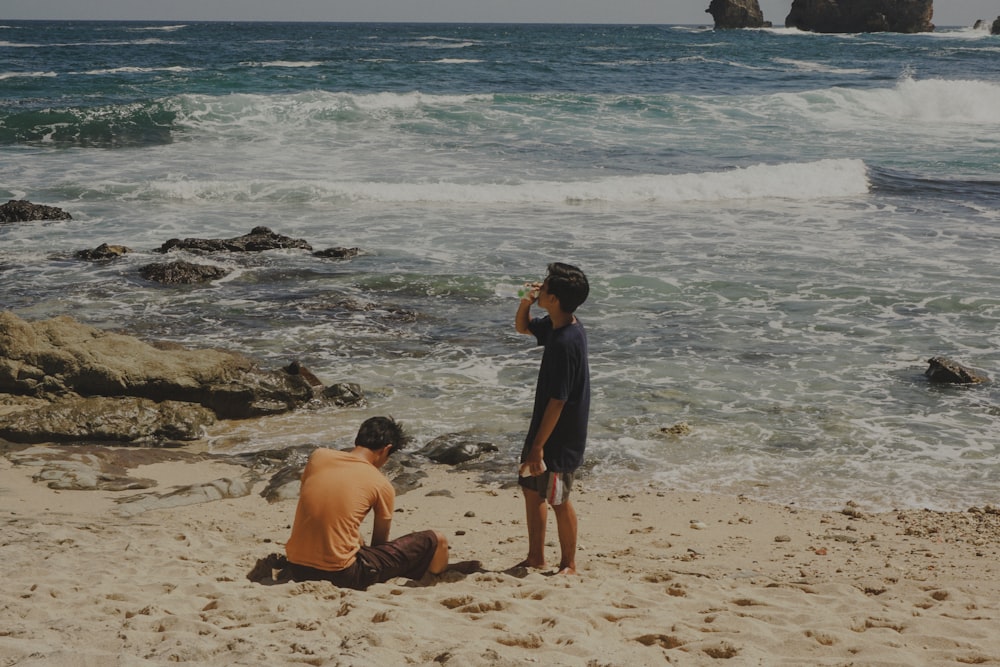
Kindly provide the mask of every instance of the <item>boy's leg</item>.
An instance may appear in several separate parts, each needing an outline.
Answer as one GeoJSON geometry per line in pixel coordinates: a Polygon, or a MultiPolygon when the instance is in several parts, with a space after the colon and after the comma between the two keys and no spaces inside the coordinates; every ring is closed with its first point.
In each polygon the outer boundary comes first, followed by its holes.
{"type": "Polygon", "coordinates": [[[447,539],[442,533],[435,531],[437,539],[437,547],[429,565],[427,569],[432,574],[438,574],[447,569],[449,558],[449,547],[447,539]]]}
{"type": "Polygon", "coordinates": [[[545,566],[544,546],[547,516],[547,504],[544,497],[538,492],[522,486],[522,491],[524,495],[526,514],[526,521],[528,532],[528,557],[522,562],[523,566],[540,568],[545,566]]]}
{"type": "Polygon", "coordinates": [[[577,516],[571,502],[568,498],[566,501],[552,507],[555,513],[561,552],[561,557],[558,574],[576,574],[575,556],[577,545],[577,516]]]}

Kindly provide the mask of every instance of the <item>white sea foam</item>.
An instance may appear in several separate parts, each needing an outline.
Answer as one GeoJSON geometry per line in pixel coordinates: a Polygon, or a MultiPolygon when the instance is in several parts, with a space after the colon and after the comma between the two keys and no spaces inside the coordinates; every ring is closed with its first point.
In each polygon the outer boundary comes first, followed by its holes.
{"type": "Polygon", "coordinates": [[[476,46],[477,42],[468,40],[431,36],[427,36],[413,42],[405,42],[400,46],[413,47],[419,47],[437,49],[458,49],[476,46]]]}
{"type": "Polygon", "coordinates": [[[873,110],[885,110],[885,114],[896,114],[903,118],[914,118],[927,122],[969,123],[995,126],[1000,125],[1000,84],[985,81],[965,80],[945,80],[941,79],[917,80],[908,78],[901,81],[894,91],[897,96],[889,97],[876,95],[860,97],[873,110]]]}
{"type": "MultiPolygon", "coordinates": [[[[918,123],[922,133],[929,127],[936,133],[942,129],[954,131],[959,125],[1000,126],[1000,84],[987,81],[930,79],[921,81],[906,76],[893,87],[879,89],[829,88],[797,93],[779,93],[773,97],[804,118],[809,119],[819,127],[855,128],[860,131],[870,131],[872,122],[882,123],[877,131],[915,132],[918,123]]],[[[747,104],[748,108],[760,109],[762,113],[768,113],[769,99],[757,99],[747,104]]]]}
{"type": "Polygon", "coordinates": [[[0,72],[0,80],[19,78],[34,78],[45,77],[50,78],[59,76],[56,72],[0,72]]]}
{"type": "Polygon", "coordinates": [[[823,160],[806,164],[758,165],[721,172],[621,177],[582,182],[525,181],[517,184],[434,182],[372,182],[327,180],[294,182],[238,179],[233,180],[148,182],[140,186],[134,196],[142,197],[152,195],[181,200],[235,201],[259,201],[291,199],[306,199],[415,203],[486,204],[527,204],[570,205],[607,203],[648,206],[655,203],[778,198],[792,200],[810,200],[858,196],[868,192],[869,186],[866,167],[861,160],[823,160]]]}
{"type": "Polygon", "coordinates": [[[146,26],[131,28],[132,31],[154,31],[171,32],[183,29],[189,26],[186,24],[178,24],[174,25],[152,26],[146,26]]]}
{"type": "Polygon", "coordinates": [[[75,47],[89,47],[98,46],[102,47],[111,46],[173,45],[181,43],[179,42],[166,40],[159,38],[148,38],[139,40],[125,41],[75,42],[48,43],[44,42],[34,43],[13,43],[0,41],[0,47],[31,48],[39,48],[43,49],[75,47]]]}
{"type": "Polygon", "coordinates": [[[846,68],[833,66],[823,63],[786,58],[774,58],[773,62],[782,65],[790,66],[801,71],[844,74],[863,74],[871,70],[863,68],[846,68]]]}
{"type": "Polygon", "coordinates": [[[953,39],[976,40],[989,39],[993,37],[990,32],[991,21],[984,21],[982,27],[978,29],[971,26],[944,30],[938,29],[931,33],[921,33],[924,35],[932,38],[943,39],[953,39]]]}
{"type": "Polygon", "coordinates": [[[241,63],[242,65],[264,67],[287,68],[306,68],[317,67],[323,65],[323,62],[319,61],[273,61],[253,63],[249,62],[241,63]]]}
{"type": "Polygon", "coordinates": [[[115,68],[84,71],[83,74],[90,75],[102,75],[126,73],[124,74],[139,73],[166,72],[180,73],[194,71],[194,68],[182,66],[152,67],[125,66],[115,68]]]}

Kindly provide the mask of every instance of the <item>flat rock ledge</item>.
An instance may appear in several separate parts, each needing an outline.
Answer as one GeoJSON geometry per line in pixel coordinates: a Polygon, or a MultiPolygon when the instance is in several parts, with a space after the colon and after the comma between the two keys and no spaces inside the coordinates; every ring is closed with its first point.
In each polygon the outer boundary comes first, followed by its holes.
{"type": "Polygon", "coordinates": [[[100,330],[65,317],[28,323],[10,312],[0,312],[0,438],[19,443],[62,442],[101,442],[154,445],[197,439],[215,419],[244,419],[278,414],[304,407],[363,405],[364,397],[358,385],[340,383],[328,388],[298,362],[277,370],[261,370],[253,360],[230,351],[215,349],[191,349],[175,344],[151,344],[127,335],[100,330]]]}

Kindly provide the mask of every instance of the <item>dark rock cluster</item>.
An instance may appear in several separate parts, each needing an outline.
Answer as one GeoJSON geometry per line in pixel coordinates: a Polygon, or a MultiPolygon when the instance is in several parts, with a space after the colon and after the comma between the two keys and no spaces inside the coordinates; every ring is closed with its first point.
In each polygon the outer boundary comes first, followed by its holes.
{"type": "MultiPolygon", "coordinates": [[[[785,20],[785,26],[813,32],[833,33],[895,32],[904,33],[933,32],[933,0],[792,0],[790,11],[785,20]]],[[[758,0],[711,0],[706,12],[712,15],[716,29],[737,29],[771,27],[771,21],[765,21],[758,0]]],[[[1000,32],[1000,17],[993,26],[993,34],[1000,32]]]]}
{"type": "Polygon", "coordinates": [[[302,239],[296,239],[276,233],[264,226],[259,226],[252,229],[248,234],[229,239],[203,239],[199,238],[171,239],[165,242],[158,251],[165,253],[175,250],[183,250],[202,253],[225,252],[261,252],[269,250],[291,248],[312,251],[312,246],[306,241],[302,239]]]}

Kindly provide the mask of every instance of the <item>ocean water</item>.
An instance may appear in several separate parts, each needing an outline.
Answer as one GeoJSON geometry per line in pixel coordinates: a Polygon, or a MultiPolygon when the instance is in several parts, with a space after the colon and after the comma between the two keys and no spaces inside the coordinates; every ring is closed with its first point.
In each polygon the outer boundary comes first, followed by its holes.
{"type": "Polygon", "coordinates": [[[512,473],[529,415],[540,350],[513,329],[517,285],[540,278],[551,260],[577,263],[591,278],[591,297],[578,313],[590,334],[594,396],[585,484],[592,489],[662,488],[719,492],[830,509],[850,499],[874,510],[913,506],[952,510],[997,501],[1000,471],[1000,393],[995,385],[933,386],[924,379],[927,359],[941,354],[1000,378],[1000,39],[969,28],[946,28],[924,35],[815,35],[781,29],[721,32],[694,26],[17,22],[0,23],[0,199],[22,198],[67,209],[73,221],[0,225],[0,306],[30,320],[69,314],[88,323],[145,337],[240,350],[275,368],[297,358],[326,382],[357,381],[369,396],[367,409],[307,411],[233,426],[209,443],[218,451],[243,451],[304,443],[347,445],[362,417],[390,413],[406,424],[419,444],[443,433],[460,432],[497,444],[512,473]],[[145,281],[137,273],[171,237],[230,238],[261,225],[321,248],[359,247],[362,255],[338,262],[299,251],[183,258],[232,268],[230,276],[203,287],[166,287],[145,281]],[[135,252],[107,265],[78,261],[72,253],[103,243],[125,244],[135,252]],[[661,432],[680,421],[691,426],[688,436],[661,432]]]}

